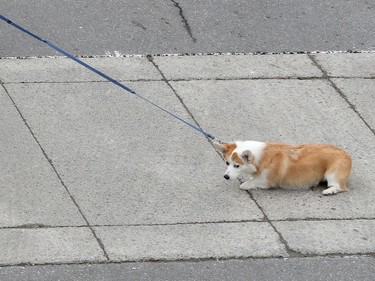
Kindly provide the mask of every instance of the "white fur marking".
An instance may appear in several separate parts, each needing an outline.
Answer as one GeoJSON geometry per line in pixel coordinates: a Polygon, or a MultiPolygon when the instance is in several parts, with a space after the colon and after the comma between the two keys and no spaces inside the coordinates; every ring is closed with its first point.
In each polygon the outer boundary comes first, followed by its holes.
{"type": "Polygon", "coordinates": [[[328,188],[324,190],[323,190],[322,194],[325,195],[332,195],[343,191],[338,187],[334,186],[332,186],[328,188]]]}

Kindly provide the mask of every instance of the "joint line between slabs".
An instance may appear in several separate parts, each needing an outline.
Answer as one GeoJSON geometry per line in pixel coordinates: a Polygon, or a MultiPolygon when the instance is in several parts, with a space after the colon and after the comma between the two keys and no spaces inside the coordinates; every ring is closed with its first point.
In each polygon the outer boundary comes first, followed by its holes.
{"type": "Polygon", "coordinates": [[[263,213],[263,217],[264,215],[263,221],[268,223],[273,229],[275,231],[279,238],[279,240],[284,246],[286,251],[290,258],[291,257],[298,257],[302,255],[299,252],[292,250],[288,244],[288,243],[282,235],[280,231],[275,227],[273,223],[268,217],[266,213],[262,207],[255,199],[251,191],[247,191],[250,197],[254,202],[257,206],[259,210],[263,213]]]}
{"type": "MultiPolygon", "coordinates": [[[[183,100],[178,94],[164,74],[160,69],[158,65],[154,61],[152,56],[147,56],[147,58],[151,64],[155,67],[162,77],[162,81],[166,83],[169,88],[171,89],[175,96],[176,97],[195,124],[199,129],[203,130],[202,128],[192,113],[184,102],[183,100]]],[[[209,138],[206,135],[205,137],[206,139],[211,145],[213,148],[213,145],[209,138]]]]}
{"type": "Polygon", "coordinates": [[[323,74],[323,78],[327,80],[329,84],[341,97],[357,115],[368,128],[375,136],[375,131],[362,116],[357,109],[355,105],[351,103],[346,95],[332,80],[333,77],[330,77],[325,69],[320,65],[312,54],[308,54],[308,56],[313,63],[323,74]]]}
{"type": "Polygon", "coordinates": [[[40,149],[43,155],[50,165],[61,184],[63,186],[73,203],[76,207],[87,225],[90,229],[93,235],[103,252],[106,259],[109,259],[106,251],[103,244],[97,236],[94,230],[91,226],[88,220],[85,215],[68,188],[62,179],[56,168],[53,164],[51,159],[48,156],[45,150],[42,146],[39,141],[36,137],[33,131],[17,105],[7,89],[1,80],[0,79],[0,83],[2,87],[11,101],[14,107],[23,121],[23,122],[27,128],[40,149]]]}
{"type": "MultiPolygon", "coordinates": [[[[281,222],[304,222],[308,221],[315,222],[321,222],[344,221],[374,221],[375,218],[357,217],[359,218],[297,218],[277,219],[269,220],[268,222],[265,216],[260,220],[253,219],[245,220],[212,221],[192,222],[160,223],[150,224],[144,223],[122,224],[91,224],[91,226],[95,228],[108,227],[154,227],[183,226],[200,225],[223,224],[235,224],[250,223],[254,223],[281,222]]],[[[90,226],[86,225],[54,225],[32,224],[24,224],[26,225],[10,226],[1,226],[0,230],[11,229],[39,229],[62,228],[89,228],[90,226]]]]}

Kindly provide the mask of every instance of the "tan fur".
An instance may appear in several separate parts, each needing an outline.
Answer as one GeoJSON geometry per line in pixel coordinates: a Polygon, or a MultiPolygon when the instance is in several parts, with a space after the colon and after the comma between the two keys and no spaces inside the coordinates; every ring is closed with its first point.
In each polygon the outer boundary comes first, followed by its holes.
{"type": "Polygon", "coordinates": [[[226,152],[224,153],[224,157],[225,159],[230,158],[231,155],[234,149],[236,149],[237,145],[236,147],[236,144],[232,143],[233,144],[226,144],[222,145],[224,146],[226,152]]]}
{"type": "Polygon", "coordinates": [[[335,174],[340,184],[341,191],[347,191],[346,182],[350,175],[352,166],[351,157],[347,153],[335,146],[327,144],[309,144],[296,146],[279,143],[267,143],[262,156],[257,167],[258,169],[257,174],[261,173],[264,169],[268,169],[267,180],[270,187],[277,187],[277,186],[294,188],[301,187],[308,187],[313,186],[325,179],[327,174],[335,174]]]}
{"type": "Polygon", "coordinates": [[[234,152],[231,157],[232,161],[238,164],[238,165],[242,165],[245,164],[245,163],[241,157],[235,152],[234,152]]]}

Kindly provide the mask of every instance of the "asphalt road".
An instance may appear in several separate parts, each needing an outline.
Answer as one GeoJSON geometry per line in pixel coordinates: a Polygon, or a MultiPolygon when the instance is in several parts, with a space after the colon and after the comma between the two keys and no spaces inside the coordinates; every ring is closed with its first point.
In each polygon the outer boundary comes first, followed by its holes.
{"type": "Polygon", "coordinates": [[[116,281],[125,280],[166,281],[170,280],[187,281],[201,280],[214,281],[226,280],[231,281],[263,280],[270,281],[373,281],[374,257],[351,257],[319,257],[300,259],[266,259],[244,260],[207,261],[195,262],[156,262],[109,264],[65,265],[53,265],[26,267],[16,267],[0,268],[0,280],[5,281],[48,281],[53,280],[68,281],[72,280],[77,281],[116,281]]]}
{"type": "MultiPolygon", "coordinates": [[[[147,0],[131,1],[127,0],[93,1],[86,0],[78,1],[48,1],[0,0],[0,14],[27,28],[75,55],[101,55],[186,53],[239,52],[251,53],[258,52],[295,52],[318,51],[368,51],[375,50],[375,2],[371,0],[339,0],[317,1],[305,0],[297,1],[287,0],[277,1],[237,0],[233,1],[221,0],[202,1],[196,0],[147,0]]],[[[55,51],[32,39],[2,22],[0,26],[0,57],[37,56],[57,55],[55,51]]]]}

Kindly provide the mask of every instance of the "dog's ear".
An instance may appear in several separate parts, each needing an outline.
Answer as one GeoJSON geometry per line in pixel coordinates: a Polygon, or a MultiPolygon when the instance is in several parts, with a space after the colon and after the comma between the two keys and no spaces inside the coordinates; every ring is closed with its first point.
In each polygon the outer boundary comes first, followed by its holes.
{"type": "Polygon", "coordinates": [[[253,158],[253,154],[248,150],[246,150],[242,152],[241,156],[243,160],[247,163],[250,163],[251,162],[253,158]]]}
{"type": "Polygon", "coordinates": [[[218,142],[213,142],[213,144],[214,148],[222,154],[224,155],[227,151],[227,149],[224,144],[222,144],[218,142]]]}

